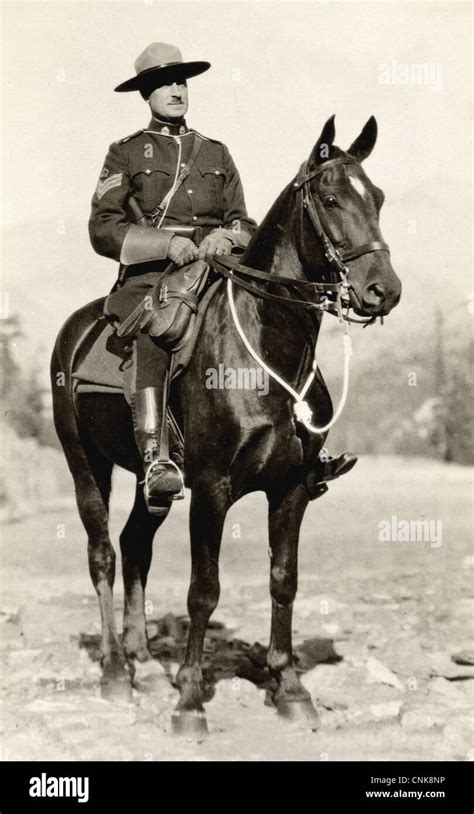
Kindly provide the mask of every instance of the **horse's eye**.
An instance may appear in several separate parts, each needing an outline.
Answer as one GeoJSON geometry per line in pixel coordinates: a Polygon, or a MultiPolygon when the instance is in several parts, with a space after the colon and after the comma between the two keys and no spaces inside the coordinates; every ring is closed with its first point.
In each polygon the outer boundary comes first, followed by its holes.
{"type": "Polygon", "coordinates": [[[335,197],[333,196],[326,196],[323,201],[326,208],[331,208],[337,206],[337,201],[335,197]]]}

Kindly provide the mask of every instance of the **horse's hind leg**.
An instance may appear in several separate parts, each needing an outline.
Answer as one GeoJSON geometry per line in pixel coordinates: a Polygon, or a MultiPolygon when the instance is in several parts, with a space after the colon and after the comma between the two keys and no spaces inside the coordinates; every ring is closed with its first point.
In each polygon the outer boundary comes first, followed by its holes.
{"type": "Polygon", "coordinates": [[[137,481],[134,506],[120,537],[125,600],[124,605],[124,635],[123,639],[125,655],[133,673],[134,671],[134,659],[144,662],[152,658],[148,648],[145,621],[144,594],[152,555],[153,536],[166,517],[149,514],[143,494],[143,488],[137,481]]]}
{"type": "Polygon", "coordinates": [[[271,552],[270,590],[272,601],[272,613],[270,645],[267,660],[268,668],[277,681],[278,687],[273,698],[278,711],[283,717],[304,722],[314,728],[317,722],[317,714],[309,694],[300,682],[293,665],[292,646],[292,622],[293,604],[297,589],[297,561],[299,534],[300,527],[308,501],[306,489],[301,483],[291,492],[283,497],[269,494],[269,533],[271,552]]]}
{"type": "MultiPolygon", "coordinates": [[[[193,733],[204,734],[208,731],[203,706],[202,672],[201,667],[204,640],[207,624],[218,602],[220,589],[219,582],[218,563],[222,531],[226,515],[230,502],[225,483],[223,489],[215,490],[211,494],[209,489],[198,489],[193,486],[190,515],[190,524],[192,567],[191,579],[188,597],[188,610],[190,617],[190,626],[184,662],[176,676],[180,692],[180,698],[173,717],[173,729],[178,734],[193,733]]],[[[212,482],[217,483],[217,477],[212,482]]]]}
{"type": "Polygon", "coordinates": [[[115,576],[115,552],[111,544],[108,529],[108,507],[111,484],[112,463],[98,452],[88,451],[87,459],[82,455],[80,463],[72,468],[75,483],[77,503],[81,519],[88,536],[88,548],[89,570],[99,601],[102,626],[102,645],[101,664],[102,668],[101,693],[104,698],[121,697],[131,697],[131,680],[117,632],[113,604],[113,587],[115,576]]]}

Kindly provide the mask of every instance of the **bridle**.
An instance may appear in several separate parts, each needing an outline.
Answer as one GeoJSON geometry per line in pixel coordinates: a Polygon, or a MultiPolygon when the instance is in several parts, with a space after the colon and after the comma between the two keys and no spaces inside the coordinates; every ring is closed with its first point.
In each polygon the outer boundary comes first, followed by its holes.
{"type": "Polygon", "coordinates": [[[364,327],[375,322],[377,317],[358,319],[348,316],[352,305],[349,292],[351,288],[347,263],[367,254],[379,251],[390,252],[387,243],[375,240],[341,253],[336,246],[330,230],[319,212],[310,187],[311,180],[330,167],[359,162],[347,155],[329,161],[308,172],[308,160],[303,163],[292,186],[294,191],[300,196],[302,209],[301,230],[303,230],[304,211],[307,213],[313,227],[322,244],[325,258],[336,273],[336,279],[329,283],[296,280],[292,278],[279,276],[245,266],[234,257],[226,257],[224,261],[215,257],[209,262],[216,272],[227,278],[227,290],[232,318],[238,333],[248,352],[270,377],[284,388],[294,401],[293,409],[295,418],[312,434],[324,434],[332,427],[342,413],[348,394],[350,360],[352,349],[349,333],[349,322],[363,323],[364,327]],[[298,392],[266,363],[251,344],[239,319],[232,289],[233,283],[264,299],[275,300],[309,309],[317,309],[336,315],[341,323],[345,323],[345,332],[343,336],[344,362],[343,390],[339,404],[330,421],[325,426],[315,427],[312,423],[312,413],[305,397],[315,377],[317,369],[316,343],[311,371],[302,388],[298,392]],[[249,280],[274,284],[304,292],[309,291],[318,297],[318,301],[280,296],[252,284],[249,280]]]}
{"type": "MultiPolygon", "coordinates": [[[[308,160],[304,161],[293,184],[293,189],[302,196],[302,210],[307,213],[314,229],[321,241],[326,259],[335,270],[339,279],[335,282],[348,292],[351,286],[348,280],[349,270],[346,264],[367,254],[379,251],[390,253],[388,244],[382,241],[375,240],[364,244],[356,248],[352,248],[342,253],[336,247],[329,228],[318,211],[315,200],[311,192],[310,183],[312,179],[320,175],[328,169],[337,166],[360,163],[355,159],[349,156],[344,156],[326,162],[308,173],[308,160]]],[[[372,322],[373,317],[367,321],[372,322]]]]}
{"type": "Polygon", "coordinates": [[[302,207],[308,214],[312,224],[323,245],[325,255],[328,261],[335,266],[341,277],[347,276],[348,270],[345,264],[366,254],[378,251],[390,252],[388,244],[381,241],[371,241],[359,247],[351,249],[341,254],[335,246],[328,227],[323,225],[322,219],[318,212],[310,187],[310,181],[331,167],[359,163],[356,159],[348,156],[334,159],[326,162],[308,173],[308,161],[303,162],[293,185],[293,189],[302,193],[302,207]]]}
{"type": "Polygon", "coordinates": [[[335,274],[335,279],[329,283],[295,279],[264,272],[241,264],[236,257],[230,256],[224,259],[213,257],[211,264],[215,270],[234,283],[261,298],[275,300],[309,309],[319,310],[337,316],[341,322],[351,322],[362,323],[366,326],[374,323],[378,317],[372,317],[357,319],[348,315],[352,307],[349,291],[356,297],[355,293],[348,279],[349,271],[347,263],[367,254],[379,251],[390,253],[389,246],[384,242],[375,240],[341,253],[336,246],[330,230],[319,212],[310,187],[310,181],[331,167],[349,164],[358,164],[357,160],[349,156],[345,156],[330,160],[308,172],[308,159],[302,165],[291,188],[301,197],[302,218],[301,223],[302,230],[305,211],[314,229],[322,244],[324,255],[335,274]],[[311,299],[280,296],[253,285],[250,280],[282,286],[304,293],[310,291],[312,295],[311,299]],[[314,300],[314,294],[318,299],[314,300]]]}

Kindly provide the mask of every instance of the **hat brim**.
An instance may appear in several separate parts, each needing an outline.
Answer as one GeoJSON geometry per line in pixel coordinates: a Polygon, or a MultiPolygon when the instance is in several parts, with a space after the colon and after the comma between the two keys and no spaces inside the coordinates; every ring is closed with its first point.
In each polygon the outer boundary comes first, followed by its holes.
{"type": "Polygon", "coordinates": [[[211,67],[209,62],[201,61],[194,61],[192,62],[177,62],[151,68],[141,72],[136,76],[122,83],[115,88],[115,92],[122,92],[139,91],[145,87],[149,87],[151,81],[155,78],[166,85],[166,78],[170,79],[177,74],[184,76],[186,78],[191,78],[205,72],[211,67]]]}

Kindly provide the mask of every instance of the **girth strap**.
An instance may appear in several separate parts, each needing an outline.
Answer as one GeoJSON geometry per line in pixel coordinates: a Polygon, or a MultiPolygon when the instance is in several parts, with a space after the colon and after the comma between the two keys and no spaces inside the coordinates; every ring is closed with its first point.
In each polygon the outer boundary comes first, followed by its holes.
{"type": "Polygon", "coordinates": [[[169,431],[167,411],[167,407],[169,398],[170,386],[170,368],[168,362],[168,367],[165,376],[163,387],[163,397],[161,417],[160,440],[160,447],[158,460],[166,462],[169,461],[169,431]]]}

